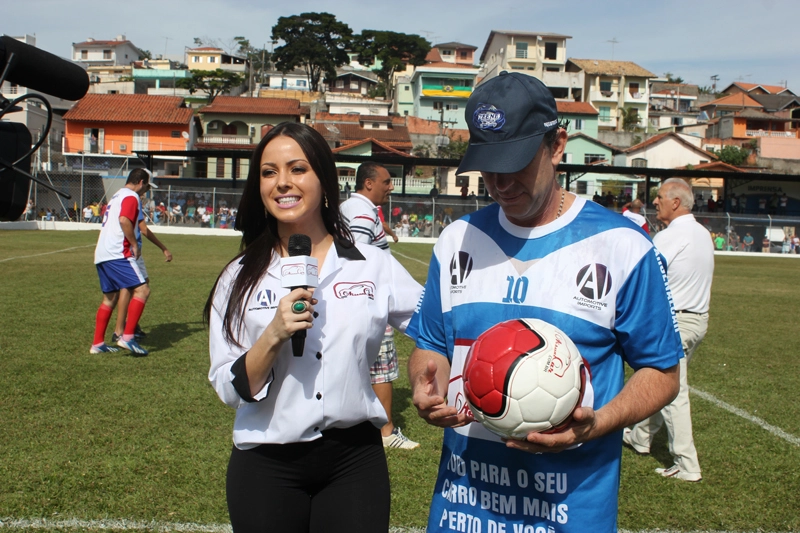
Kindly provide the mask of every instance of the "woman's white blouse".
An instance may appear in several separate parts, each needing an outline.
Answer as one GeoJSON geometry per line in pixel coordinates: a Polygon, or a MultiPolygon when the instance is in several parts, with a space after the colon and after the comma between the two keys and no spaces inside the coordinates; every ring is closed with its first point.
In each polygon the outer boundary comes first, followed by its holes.
{"type": "Polygon", "coordinates": [[[275,256],[246,306],[239,348],[226,343],[222,333],[222,322],[233,280],[241,268],[238,262],[230,264],[221,275],[215,291],[210,318],[210,381],[222,402],[237,409],[233,433],[234,444],[240,449],[249,449],[264,443],[285,443],[309,441],[319,438],[323,429],[351,427],[366,420],[381,428],[387,421],[386,414],[371,387],[369,369],[377,357],[387,323],[404,332],[417,304],[423,289],[390,254],[376,247],[360,244],[350,250],[337,245],[331,247],[322,266],[314,296],[320,301],[314,306],[318,316],[307,333],[303,357],[293,357],[289,340],[281,348],[265,387],[254,396],[255,402],[245,401],[234,388],[233,365],[256,341],[274,317],[279,300],[291,291],[281,287],[279,261],[275,256]]]}

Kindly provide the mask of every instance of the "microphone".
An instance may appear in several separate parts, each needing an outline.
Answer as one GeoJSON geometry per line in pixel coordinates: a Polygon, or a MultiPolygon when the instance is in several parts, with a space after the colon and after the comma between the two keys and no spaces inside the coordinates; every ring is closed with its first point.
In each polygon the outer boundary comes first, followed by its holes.
{"type": "Polygon", "coordinates": [[[0,72],[8,66],[6,80],[25,87],[67,100],[79,100],[88,92],[89,84],[88,73],[79,66],[50,53],[21,42],[4,34],[0,39],[0,72]],[[9,66],[9,57],[13,52],[13,57],[9,66]]]}
{"type": "MultiPolygon", "coordinates": [[[[311,251],[311,240],[309,236],[302,234],[292,234],[289,239],[287,248],[289,257],[281,258],[280,262],[282,287],[293,290],[301,287],[305,289],[318,286],[318,262],[316,258],[310,257],[311,251]]],[[[303,353],[307,330],[299,330],[292,335],[292,349],[294,357],[300,357],[303,353]]]]}

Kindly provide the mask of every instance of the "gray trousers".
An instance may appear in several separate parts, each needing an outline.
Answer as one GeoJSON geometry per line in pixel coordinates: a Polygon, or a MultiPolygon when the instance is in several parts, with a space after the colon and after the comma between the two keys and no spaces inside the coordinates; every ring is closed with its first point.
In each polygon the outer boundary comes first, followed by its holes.
{"type": "Polygon", "coordinates": [[[675,461],[682,471],[699,474],[701,471],[696,449],[693,440],[687,368],[693,354],[706,334],[708,326],[708,314],[678,313],[677,319],[685,357],[680,360],[680,388],[677,397],[659,412],[632,427],[631,442],[640,452],[648,451],[656,434],[662,426],[666,425],[668,434],[669,450],[675,461]]]}

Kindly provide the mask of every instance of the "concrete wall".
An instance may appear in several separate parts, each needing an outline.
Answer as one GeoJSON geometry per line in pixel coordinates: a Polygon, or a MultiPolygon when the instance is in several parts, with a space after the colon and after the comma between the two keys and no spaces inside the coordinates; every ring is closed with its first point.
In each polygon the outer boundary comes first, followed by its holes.
{"type": "Polygon", "coordinates": [[[766,158],[800,160],[800,139],[794,138],[773,138],[763,137],[758,139],[758,151],[760,158],[766,158]]]}

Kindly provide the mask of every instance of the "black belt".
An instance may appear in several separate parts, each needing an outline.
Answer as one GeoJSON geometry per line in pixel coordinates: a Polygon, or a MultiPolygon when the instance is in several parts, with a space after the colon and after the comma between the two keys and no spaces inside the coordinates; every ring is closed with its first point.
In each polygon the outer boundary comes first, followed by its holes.
{"type": "Polygon", "coordinates": [[[692,314],[700,315],[704,313],[695,312],[687,310],[679,310],[674,312],[677,314],[685,313],[692,314]]]}

